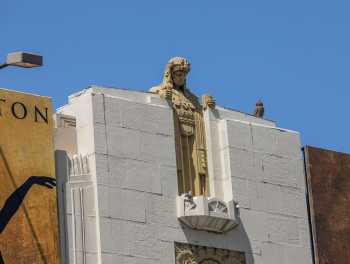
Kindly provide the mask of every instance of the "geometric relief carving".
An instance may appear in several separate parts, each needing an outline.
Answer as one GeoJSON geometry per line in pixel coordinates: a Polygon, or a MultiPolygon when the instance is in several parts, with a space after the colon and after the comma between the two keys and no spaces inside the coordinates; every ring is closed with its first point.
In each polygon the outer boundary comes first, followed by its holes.
{"type": "Polygon", "coordinates": [[[69,161],[69,175],[70,177],[81,176],[88,176],[90,175],[90,171],[89,166],[88,157],[77,154],[78,155],[74,155],[69,161]]]}
{"type": "Polygon", "coordinates": [[[217,200],[213,200],[208,203],[209,211],[210,212],[225,214],[229,213],[228,212],[228,209],[226,205],[221,201],[217,200]]]}
{"type": "Polygon", "coordinates": [[[225,233],[230,230],[237,226],[239,222],[238,216],[235,208],[235,204],[233,201],[225,202],[224,201],[214,197],[210,198],[202,196],[193,196],[190,192],[177,197],[177,216],[180,221],[189,227],[193,229],[203,230],[220,233],[225,233]]]}
{"type": "MultiPolygon", "coordinates": [[[[88,246],[90,250],[97,245],[95,240],[94,240],[88,235],[93,226],[88,220],[91,220],[90,216],[95,216],[95,209],[94,204],[91,204],[91,198],[94,197],[94,192],[92,179],[88,156],[85,156],[80,154],[76,154],[69,158],[66,154],[66,164],[67,171],[61,172],[63,173],[69,174],[63,187],[63,195],[64,197],[62,206],[66,212],[66,217],[65,230],[71,230],[65,236],[65,243],[67,243],[66,252],[63,253],[65,258],[70,260],[74,263],[87,263],[88,259],[88,246]]],[[[64,167],[63,164],[57,168],[60,169],[64,167]]],[[[67,261],[61,263],[71,263],[67,261]]]]}
{"type": "Polygon", "coordinates": [[[56,114],[56,126],[62,128],[75,128],[76,126],[76,118],[72,116],[60,114],[56,114]]]}
{"type": "Polygon", "coordinates": [[[219,249],[210,247],[206,247],[181,243],[175,243],[175,248],[176,264],[246,264],[244,252],[223,249],[219,249]]]}

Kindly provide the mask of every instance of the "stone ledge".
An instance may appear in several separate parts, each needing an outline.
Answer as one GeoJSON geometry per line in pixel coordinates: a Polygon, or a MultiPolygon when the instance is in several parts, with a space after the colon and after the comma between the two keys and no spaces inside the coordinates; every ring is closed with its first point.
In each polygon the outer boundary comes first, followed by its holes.
{"type": "Polygon", "coordinates": [[[236,207],[234,201],[225,202],[219,199],[214,197],[196,196],[194,197],[190,194],[184,194],[177,197],[177,214],[178,220],[187,226],[193,229],[211,231],[211,232],[224,233],[234,228],[239,224],[239,220],[236,211],[236,207]]]}

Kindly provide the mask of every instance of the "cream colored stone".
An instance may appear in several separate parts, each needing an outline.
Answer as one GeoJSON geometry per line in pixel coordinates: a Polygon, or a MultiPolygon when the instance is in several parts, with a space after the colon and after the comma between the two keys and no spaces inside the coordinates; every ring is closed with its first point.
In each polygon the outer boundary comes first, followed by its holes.
{"type": "MultiPolygon", "coordinates": [[[[186,77],[190,70],[190,64],[186,58],[176,57],[170,60],[166,66],[162,83],[158,86],[151,89],[151,92],[159,93],[161,97],[169,101],[172,105],[174,112],[175,135],[176,147],[176,153],[178,172],[178,184],[179,194],[190,192],[196,195],[205,195],[209,196],[209,187],[206,144],[203,117],[203,108],[200,104],[197,97],[188,90],[186,86],[186,77]]],[[[215,104],[214,98],[206,96],[205,106],[213,108],[215,104]]]]}

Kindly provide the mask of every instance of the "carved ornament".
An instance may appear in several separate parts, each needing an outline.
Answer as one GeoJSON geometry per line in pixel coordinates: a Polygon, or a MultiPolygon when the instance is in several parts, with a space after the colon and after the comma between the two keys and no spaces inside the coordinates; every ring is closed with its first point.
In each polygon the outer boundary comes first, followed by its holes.
{"type": "Polygon", "coordinates": [[[187,244],[181,243],[175,243],[176,264],[246,264],[244,253],[242,252],[230,250],[220,249],[187,244]]]}
{"type": "MultiPolygon", "coordinates": [[[[196,96],[187,89],[186,84],[186,77],[190,70],[190,64],[186,58],[176,57],[170,60],[166,66],[163,78],[163,82],[158,86],[151,89],[152,92],[159,93],[162,98],[166,99],[173,108],[174,118],[175,136],[179,194],[190,192],[194,195],[202,195],[209,196],[209,186],[207,166],[207,155],[203,116],[203,107],[196,96]]],[[[205,96],[205,107],[215,108],[215,100],[210,96],[205,96]]]]}

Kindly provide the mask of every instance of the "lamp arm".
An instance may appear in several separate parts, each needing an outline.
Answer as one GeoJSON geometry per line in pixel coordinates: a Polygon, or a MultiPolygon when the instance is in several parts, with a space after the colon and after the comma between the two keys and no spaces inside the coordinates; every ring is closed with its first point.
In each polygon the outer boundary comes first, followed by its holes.
{"type": "Polygon", "coordinates": [[[0,64],[0,69],[10,66],[9,64],[3,63],[5,64],[0,64]]]}

